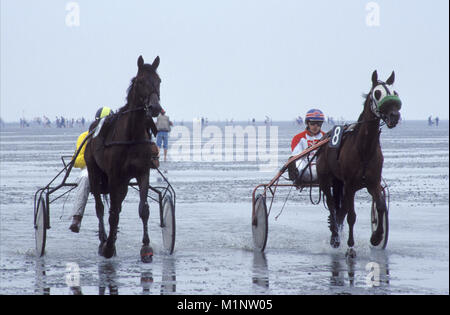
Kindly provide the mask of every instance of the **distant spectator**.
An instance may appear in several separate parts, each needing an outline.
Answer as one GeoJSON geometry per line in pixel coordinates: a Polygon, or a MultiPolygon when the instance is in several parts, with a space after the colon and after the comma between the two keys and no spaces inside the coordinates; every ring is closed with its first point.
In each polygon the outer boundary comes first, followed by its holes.
{"type": "Polygon", "coordinates": [[[173,126],[173,124],[165,113],[166,113],[164,109],[163,109],[157,119],[156,126],[158,130],[157,137],[157,145],[160,150],[162,145],[164,149],[164,161],[168,160],[167,159],[168,145],[168,141],[169,133],[171,130],[171,126],[173,126]]]}

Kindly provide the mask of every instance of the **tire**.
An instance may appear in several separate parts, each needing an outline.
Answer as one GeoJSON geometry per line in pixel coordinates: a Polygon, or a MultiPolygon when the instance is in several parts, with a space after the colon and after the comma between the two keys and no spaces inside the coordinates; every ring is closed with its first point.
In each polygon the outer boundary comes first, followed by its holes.
{"type": "Polygon", "coordinates": [[[268,219],[266,202],[264,196],[258,195],[255,201],[255,211],[254,216],[252,219],[252,229],[254,250],[261,252],[264,252],[266,246],[268,235],[268,219]]]}
{"type": "Polygon", "coordinates": [[[47,205],[44,198],[40,196],[36,205],[34,222],[35,222],[34,226],[35,230],[35,237],[36,255],[41,258],[45,253],[46,237],[47,226],[48,218],[47,220],[48,212],[47,205]]]}
{"type": "Polygon", "coordinates": [[[171,196],[166,195],[163,201],[162,206],[162,221],[161,219],[162,224],[161,229],[162,227],[162,234],[163,246],[166,251],[170,254],[172,254],[174,250],[176,230],[175,215],[175,208],[171,196]]]}

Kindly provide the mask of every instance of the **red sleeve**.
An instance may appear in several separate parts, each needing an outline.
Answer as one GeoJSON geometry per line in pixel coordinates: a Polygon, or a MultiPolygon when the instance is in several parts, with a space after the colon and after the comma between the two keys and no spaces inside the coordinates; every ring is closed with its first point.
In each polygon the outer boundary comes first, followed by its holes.
{"type": "Polygon", "coordinates": [[[300,141],[304,136],[304,132],[302,132],[300,133],[295,136],[294,137],[291,142],[291,151],[293,151],[300,141]]]}

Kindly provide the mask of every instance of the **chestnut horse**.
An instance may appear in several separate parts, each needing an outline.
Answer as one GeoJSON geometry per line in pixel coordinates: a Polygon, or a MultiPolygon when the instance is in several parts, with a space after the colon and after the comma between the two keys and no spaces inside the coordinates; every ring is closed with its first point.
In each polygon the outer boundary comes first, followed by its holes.
{"type": "MultiPolygon", "coordinates": [[[[149,170],[154,167],[152,160],[152,143],[150,139],[149,126],[156,136],[156,129],[152,117],[157,117],[161,111],[160,100],[160,78],[156,71],[160,61],[158,56],[152,64],[145,64],[141,55],[138,59],[138,69],[136,77],[132,79],[131,83],[128,89],[127,104],[121,108],[113,115],[107,117],[100,132],[88,141],[85,151],[85,158],[89,175],[90,188],[95,198],[96,211],[99,222],[99,237],[100,241],[99,254],[107,258],[112,257],[115,253],[115,245],[120,214],[122,203],[127,194],[129,181],[135,177],[139,187],[140,200],[139,207],[139,214],[143,223],[143,245],[141,251],[141,258],[143,262],[151,262],[153,253],[149,245],[150,241],[148,234],[149,207],[147,200],[149,185],[149,170]],[[110,227],[109,236],[106,235],[103,221],[104,207],[101,198],[101,193],[110,193],[109,223],[110,227]]],[[[91,130],[101,123],[95,122],[90,126],[91,130]]]]}
{"type": "MultiPolygon", "coordinates": [[[[383,156],[380,144],[380,126],[383,121],[389,128],[393,128],[399,123],[401,102],[396,91],[392,88],[395,78],[394,71],[385,82],[379,80],[376,70],[372,75],[372,86],[370,92],[365,96],[364,108],[353,130],[344,134],[339,149],[332,148],[327,145],[321,147],[316,164],[320,188],[324,193],[329,211],[329,226],[331,233],[330,245],[336,249],[340,244],[339,234],[342,230],[343,222],[346,216],[349,227],[348,246],[347,255],[354,257],[355,253],[353,249],[354,243],[353,229],[356,219],[354,204],[355,193],[365,187],[375,202],[378,215],[378,222],[383,222],[382,218],[387,210],[386,201],[382,192],[381,180],[383,163],[383,156]]],[[[373,232],[370,241],[373,246],[377,246],[382,240],[384,228],[382,224],[378,224],[377,229],[373,232]]]]}

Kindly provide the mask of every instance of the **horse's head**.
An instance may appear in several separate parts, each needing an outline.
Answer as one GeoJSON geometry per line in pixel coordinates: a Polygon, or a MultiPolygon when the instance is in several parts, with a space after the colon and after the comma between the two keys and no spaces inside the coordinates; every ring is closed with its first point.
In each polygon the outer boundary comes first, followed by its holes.
{"type": "Polygon", "coordinates": [[[133,83],[134,95],[138,103],[137,106],[144,106],[145,111],[147,115],[153,117],[157,117],[160,113],[162,109],[160,102],[160,86],[161,80],[159,76],[156,71],[159,65],[160,61],[159,56],[155,58],[154,62],[151,64],[145,64],[142,56],[139,56],[137,63],[138,67],[138,71],[133,83]]]}
{"type": "Polygon", "coordinates": [[[393,70],[392,74],[385,82],[378,80],[378,75],[376,69],[372,75],[372,87],[370,92],[368,96],[370,98],[371,108],[373,114],[384,121],[389,128],[394,128],[398,123],[400,119],[400,111],[402,103],[397,92],[393,89],[393,85],[395,78],[395,74],[393,70]]]}

